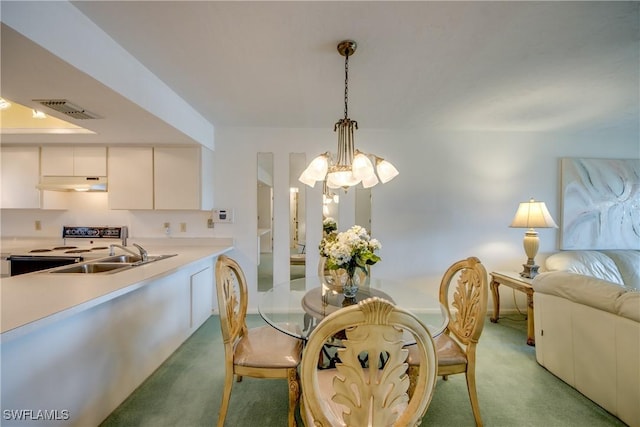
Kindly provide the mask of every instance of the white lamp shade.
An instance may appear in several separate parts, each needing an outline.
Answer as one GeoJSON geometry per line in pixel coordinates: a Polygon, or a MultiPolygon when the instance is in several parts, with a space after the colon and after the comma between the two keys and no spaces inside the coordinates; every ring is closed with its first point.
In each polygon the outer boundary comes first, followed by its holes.
{"type": "Polygon", "coordinates": [[[307,167],[299,177],[299,181],[309,186],[314,187],[316,181],[320,181],[324,180],[327,173],[328,168],[329,164],[328,159],[326,154],[322,154],[313,159],[311,163],[307,167]]]}
{"type": "Polygon", "coordinates": [[[376,185],[379,181],[374,172],[368,177],[362,179],[362,182],[363,188],[370,188],[376,185]]]}
{"type": "Polygon", "coordinates": [[[377,172],[381,182],[386,183],[398,175],[399,173],[395,167],[389,162],[383,159],[378,159],[376,166],[377,172]]]}
{"type": "Polygon", "coordinates": [[[357,152],[354,158],[352,165],[352,170],[353,174],[356,179],[364,180],[375,174],[374,173],[374,169],[372,164],[369,158],[363,153],[357,152]]]}
{"type": "Polygon", "coordinates": [[[510,227],[517,228],[559,228],[551,216],[544,202],[536,201],[532,199],[529,201],[520,203],[510,227]]]}
{"type": "Polygon", "coordinates": [[[308,172],[308,176],[313,179],[317,181],[324,180],[328,170],[329,164],[327,156],[324,154],[322,154],[313,159],[312,161],[303,173],[308,172]]]}
{"type": "Polygon", "coordinates": [[[314,179],[310,177],[310,174],[308,170],[306,170],[300,175],[299,180],[300,182],[313,188],[317,180],[314,179]]]}

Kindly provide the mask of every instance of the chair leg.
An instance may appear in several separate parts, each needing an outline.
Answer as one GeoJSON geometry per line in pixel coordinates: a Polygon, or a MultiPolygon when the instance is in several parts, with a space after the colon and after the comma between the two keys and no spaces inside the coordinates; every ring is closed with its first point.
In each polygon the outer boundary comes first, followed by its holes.
{"type": "Polygon", "coordinates": [[[467,384],[468,392],[475,421],[477,427],[482,427],[483,423],[481,418],[479,405],[476,388],[475,377],[475,373],[473,369],[466,372],[466,380],[467,384]]]}
{"type": "Polygon", "coordinates": [[[299,380],[297,370],[296,368],[292,368],[287,370],[288,391],[289,400],[288,419],[288,427],[296,427],[295,412],[297,406],[299,401],[300,392],[299,387],[299,380]]]}
{"type": "Polygon", "coordinates": [[[227,366],[225,374],[225,378],[223,394],[221,405],[218,418],[218,427],[223,427],[225,421],[232,389],[234,375],[232,366],[227,366]]]}

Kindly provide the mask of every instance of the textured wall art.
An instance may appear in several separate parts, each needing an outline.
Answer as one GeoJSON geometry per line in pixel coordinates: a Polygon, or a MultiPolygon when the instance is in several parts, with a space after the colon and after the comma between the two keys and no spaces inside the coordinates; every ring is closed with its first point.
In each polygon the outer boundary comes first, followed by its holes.
{"type": "Polygon", "coordinates": [[[562,209],[561,248],[566,250],[573,249],[640,249],[640,159],[580,159],[566,158],[561,160],[562,209]]]}

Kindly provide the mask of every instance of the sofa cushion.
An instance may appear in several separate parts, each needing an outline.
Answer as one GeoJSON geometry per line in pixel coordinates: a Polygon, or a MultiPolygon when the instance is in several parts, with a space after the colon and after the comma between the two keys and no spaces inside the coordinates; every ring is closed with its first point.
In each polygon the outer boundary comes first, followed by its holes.
{"type": "Polygon", "coordinates": [[[615,283],[622,286],[625,284],[616,264],[613,260],[603,253],[598,251],[567,251],[556,253],[548,257],[544,263],[548,271],[561,271],[570,272],[593,277],[615,283]]]}
{"type": "Polygon", "coordinates": [[[627,291],[623,286],[593,277],[564,271],[554,271],[541,273],[535,277],[532,283],[535,292],[553,295],[616,314],[618,309],[617,299],[627,291]]]}
{"type": "Polygon", "coordinates": [[[636,291],[632,291],[622,294],[616,301],[616,310],[619,315],[635,321],[640,323],[640,292],[636,291]]]}
{"type": "Polygon", "coordinates": [[[603,251],[603,253],[613,260],[619,271],[625,286],[640,291],[640,250],[612,250],[610,251],[603,251]]]}

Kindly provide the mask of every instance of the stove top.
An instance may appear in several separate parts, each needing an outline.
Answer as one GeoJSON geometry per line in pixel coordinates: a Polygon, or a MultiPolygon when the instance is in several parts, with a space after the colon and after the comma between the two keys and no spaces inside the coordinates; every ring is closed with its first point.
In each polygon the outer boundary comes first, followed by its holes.
{"type": "Polygon", "coordinates": [[[101,257],[108,256],[109,243],[119,243],[126,247],[126,240],[128,237],[128,230],[126,226],[64,226],[62,230],[63,246],[39,247],[24,251],[20,253],[12,253],[12,255],[49,256],[72,256],[80,254],[85,257],[101,257]],[[97,243],[95,240],[101,240],[97,243]]]}

